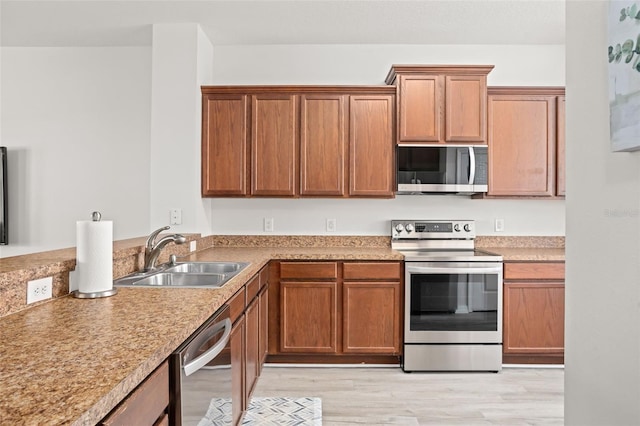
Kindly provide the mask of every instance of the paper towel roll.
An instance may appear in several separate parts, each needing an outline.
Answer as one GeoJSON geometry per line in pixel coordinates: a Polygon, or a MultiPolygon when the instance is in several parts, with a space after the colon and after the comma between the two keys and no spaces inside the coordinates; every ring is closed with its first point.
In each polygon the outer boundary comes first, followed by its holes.
{"type": "Polygon", "coordinates": [[[113,260],[113,228],[112,221],[78,221],[76,228],[77,235],[76,258],[76,270],[79,293],[93,293],[109,291],[113,288],[113,274],[112,270],[113,260]]]}

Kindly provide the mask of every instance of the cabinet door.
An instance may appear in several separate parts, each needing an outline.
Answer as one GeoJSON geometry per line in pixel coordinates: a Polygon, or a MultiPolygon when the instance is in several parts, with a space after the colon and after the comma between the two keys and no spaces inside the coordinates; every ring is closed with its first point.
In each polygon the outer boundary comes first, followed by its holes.
{"type": "Polygon", "coordinates": [[[245,397],[245,377],[244,373],[245,351],[245,318],[244,314],[234,323],[230,337],[231,364],[232,374],[232,417],[234,425],[239,423],[242,413],[247,407],[247,401],[245,397]]]}
{"type": "Polygon", "coordinates": [[[337,282],[280,282],[280,311],[281,317],[280,330],[281,342],[280,346],[281,352],[320,353],[337,353],[337,282]]]}
{"type": "Polygon", "coordinates": [[[487,95],[486,76],[445,76],[445,142],[482,143],[486,141],[486,121],[487,95]]]}
{"type": "Polygon", "coordinates": [[[564,350],[564,282],[506,282],[504,286],[504,325],[503,348],[504,354],[526,354],[530,355],[563,354],[564,350]]]}
{"type": "Polygon", "coordinates": [[[556,113],[555,96],[494,95],[489,97],[488,117],[489,121],[489,149],[488,194],[499,196],[553,196],[555,192],[556,121],[556,113]]]}
{"type": "Polygon", "coordinates": [[[290,95],[264,94],[266,95],[252,95],[251,170],[251,195],[280,196],[295,196],[297,186],[297,140],[298,128],[296,96],[290,95]]]}
{"type": "Polygon", "coordinates": [[[338,95],[302,95],[301,100],[300,155],[300,194],[312,196],[344,196],[346,176],[345,172],[347,155],[346,112],[346,97],[338,95]]]}
{"type": "Polygon", "coordinates": [[[343,353],[373,353],[400,354],[400,282],[344,282],[343,287],[343,353]]]}
{"type": "Polygon", "coordinates": [[[246,338],[245,343],[246,362],[245,363],[245,381],[246,399],[249,400],[257,381],[259,366],[259,352],[258,348],[259,332],[259,301],[255,299],[247,308],[245,315],[246,338]]]}
{"type": "Polygon", "coordinates": [[[566,196],[565,169],[565,96],[559,96],[557,100],[557,162],[556,167],[557,181],[556,194],[559,196],[566,196]]]}
{"type": "Polygon", "coordinates": [[[394,145],[393,132],[393,109],[394,96],[385,96],[361,95],[363,96],[350,96],[350,172],[349,195],[354,196],[383,197],[393,197],[394,172],[393,149],[394,145]]]}
{"type": "Polygon", "coordinates": [[[202,167],[202,196],[235,195],[247,195],[247,168],[248,148],[247,135],[248,97],[244,95],[206,95],[203,99],[202,167]]]}
{"type": "Polygon", "coordinates": [[[399,141],[404,142],[438,142],[442,141],[443,93],[442,75],[425,75],[417,76],[411,75],[409,76],[400,76],[399,87],[399,141]]]}
{"type": "Polygon", "coordinates": [[[268,283],[262,289],[259,295],[259,326],[258,349],[259,360],[258,365],[258,376],[261,373],[263,364],[265,362],[268,350],[268,324],[269,320],[268,309],[268,283]]]}

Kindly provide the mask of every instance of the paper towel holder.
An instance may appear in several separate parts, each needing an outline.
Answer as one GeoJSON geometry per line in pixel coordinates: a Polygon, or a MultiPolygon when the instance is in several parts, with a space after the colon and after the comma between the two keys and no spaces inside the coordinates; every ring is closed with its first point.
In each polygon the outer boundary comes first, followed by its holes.
{"type": "MultiPolygon", "coordinates": [[[[112,289],[96,292],[81,292],[78,290],[74,290],[72,293],[73,297],[84,299],[88,299],[108,297],[116,294],[118,290],[116,287],[110,288],[112,289]]],[[[92,214],[92,221],[96,222],[101,220],[101,213],[95,210],[92,214]]]]}

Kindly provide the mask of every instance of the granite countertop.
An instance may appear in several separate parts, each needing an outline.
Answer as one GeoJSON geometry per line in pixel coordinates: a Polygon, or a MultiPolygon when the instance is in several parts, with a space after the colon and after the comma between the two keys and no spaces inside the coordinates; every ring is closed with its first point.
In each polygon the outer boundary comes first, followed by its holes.
{"type": "Polygon", "coordinates": [[[564,262],[565,258],[564,237],[552,236],[479,236],[476,239],[476,248],[491,253],[503,256],[503,261],[507,262],[514,261],[523,261],[540,262],[544,261],[555,262],[564,262]]]}
{"type": "Polygon", "coordinates": [[[565,252],[564,248],[525,247],[482,247],[480,250],[503,256],[503,262],[518,261],[561,262],[565,262],[565,252]]]}
{"type": "MultiPolygon", "coordinates": [[[[0,424],[94,424],[102,419],[208,318],[213,314],[240,288],[271,260],[403,260],[403,256],[388,247],[388,238],[370,239],[371,246],[363,246],[362,238],[336,242],[338,246],[321,246],[325,242],[303,237],[274,240],[252,237],[243,239],[248,246],[234,247],[226,236],[209,242],[216,247],[183,256],[178,260],[251,262],[248,266],[220,289],[120,288],[115,296],[101,299],[77,299],[70,296],[61,297],[0,318],[0,424]]],[[[512,241],[485,238],[479,249],[502,255],[505,261],[564,261],[564,248],[546,240],[512,241]]],[[[67,267],[76,260],[64,260],[74,253],[64,250],[48,253],[34,265],[22,265],[19,258],[12,260],[14,264],[5,266],[8,270],[33,266],[38,268],[67,267]]],[[[119,243],[118,248],[135,254],[139,249],[139,238],[119,243]]]]}
{"type": "Polygon", "coordinates": [[[105,416],[207,319],[271,259],[366,260],[401,260],[403,256],[387,247],[312,247],[308,248],[278,247],[261,248],[237,247],[207,249],[179,259],[206,261],[245,261],[251,264],[219,289],[120,288],[115,296],[99,299],[78,299],[66,296],[0,318],[0,424],[95,424],[105,416]]]}

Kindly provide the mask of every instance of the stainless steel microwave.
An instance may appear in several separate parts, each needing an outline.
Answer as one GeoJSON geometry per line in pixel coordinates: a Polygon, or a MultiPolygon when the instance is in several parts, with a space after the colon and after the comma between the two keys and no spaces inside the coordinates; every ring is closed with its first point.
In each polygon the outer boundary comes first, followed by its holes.
{"type": "Polygon", "coordinates": [[[488,147],[484,145],[433,145],[399,144],[397,148],[396,158],[397,164],[397,194],[413,194],[450,193],[468,195],[475,193],[487,192],[487,155],[488,147]]]}

